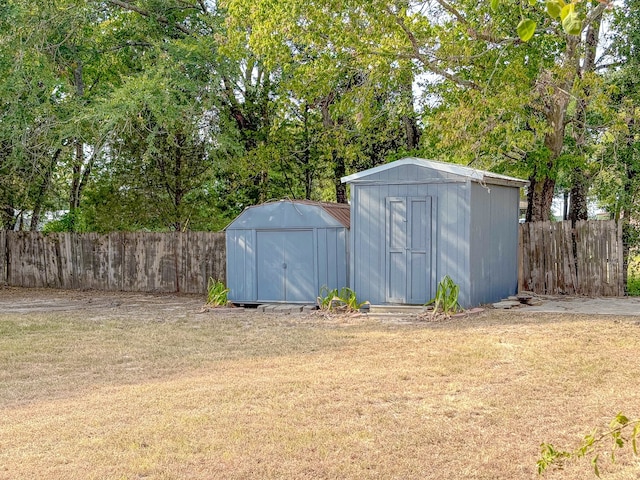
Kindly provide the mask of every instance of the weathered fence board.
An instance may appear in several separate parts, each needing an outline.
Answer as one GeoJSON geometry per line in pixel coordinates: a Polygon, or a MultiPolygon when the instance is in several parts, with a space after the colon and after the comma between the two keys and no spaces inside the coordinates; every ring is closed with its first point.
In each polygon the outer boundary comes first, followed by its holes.
{"type": "Polygon", "coordinates": [[[601,296],[619,296],[624,294],[623,275],[623,256],[621,227],[613,221],[580,221],[572,229],[571,222],[547,222],[525,223],[520,225],[520,256],[519,289],[542,294],[559,294],[601,296]]]}
{"type": "Polygon", "coordinates": [[[7,238],[6,231],[0,229],[0,284],[7,284],[7,248],[6,244],[7,238]]]}
{"type": "Polygon", "coordinates": [[[23,232],[0,231],[0,282],[13,286],[130,291],[204,293],[209,277],[225,282],[225,233],[196,232],[172,233],[126,233],[120,232],[103,235],[92,233],[87,234],[23,232]]]}

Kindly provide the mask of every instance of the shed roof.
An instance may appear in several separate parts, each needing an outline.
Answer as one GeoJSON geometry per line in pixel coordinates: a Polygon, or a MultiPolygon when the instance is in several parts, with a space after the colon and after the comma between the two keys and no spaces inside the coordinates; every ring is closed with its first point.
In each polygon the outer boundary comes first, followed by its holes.
{"type": "Polygon", "coordinates": [[[348,204],[331,202],[318,202],[307,200],[296,200],[293,202],[309,205],[314,205],[318,206],[328,213],[337,220],[344,226],[347,228],[350,228],[350,205],[348,204]]]}
{"type": "Polygon", "coordinates": [[[285,199],[248,207],[225,228],[228,229],[265,228],[296,228],[319,227],[350,227],[350,206],[346,204],[285,199]]]}
{"type": "Polygon", "coordinates": [[[529,182],[524,180],[494,173],[456,164],[418,158],[413,157],[409,157],[349,175],[341,178],[342,183],[355,183],[366,180],[369,176],[404,165],[414,165],[467,178],[473,181],[481,183],[503,185],[518,187],[525,187],[529,182]]]}

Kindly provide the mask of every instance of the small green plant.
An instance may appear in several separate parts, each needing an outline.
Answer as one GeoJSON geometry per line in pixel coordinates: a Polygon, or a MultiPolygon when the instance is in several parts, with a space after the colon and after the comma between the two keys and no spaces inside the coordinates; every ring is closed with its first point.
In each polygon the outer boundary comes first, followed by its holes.
{"type": "Polygon", "coordinates": [[[330,289],[326,286],[323,286],[320,291],[320,294],[317,298],[317,302],[320,310],[329,311],[341,311],[352,312],[359,311],[362,306],[369,302],[358,302],[357,297],[354,291],[347,287],[344,287],[340,289],[330,289]]]}
{"type": "Polygon", "coordinates": [[[338,289],[333,289],[331,290],[325,285],[321,287],[319,296],[317,298],[317,304],[320,310],[330,310],[333,299],[337,297],[338,293],[338,289]]]}
{"type": "Polygon", "coordinates": [[[595,476],[600,478],[599,465],[599,460],[603,452],[598,448],[604,441],[611,440],[611,446],[609,455],[611,462],[615,462],[616,451],[630,444],[634,455],[638,456],[638,447],[637,443],[640,436],[640,419],[631,420],[620,412],[610,423],[607,431],[603,432],[596,430],[592,433],[585,436],[581,445],[573,451],[561,450],[556,449],[552,444],[546,443],[541,444],[541,455],[537,462],[538,473],[542,474],[551,467],[561,469],[566,462],[585,457],[591,456],[591,465],[595,476]]]}
{"type": "Polygon", "coordinates": [[[211,276],[208,281],[207,292],[207,305],[214,306],[223,306],[227,304],[227,295],[229,291],[221,281],[214,280],[211,276]]]}
{"type": "Polygon", "coordinates": [[[459,290],[459,286],[446,274],[438,284],[435,297],[424,305],[433,305],[434,307],[433,313],[436,314],[441,313],[447,316],[454,314],[461,310],[461,308],[458,302],[459,290]]]}

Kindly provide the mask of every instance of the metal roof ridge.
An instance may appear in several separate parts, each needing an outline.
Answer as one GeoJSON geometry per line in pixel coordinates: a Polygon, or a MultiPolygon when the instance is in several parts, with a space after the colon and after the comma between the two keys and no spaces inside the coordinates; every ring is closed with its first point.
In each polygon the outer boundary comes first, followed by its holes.
{"type": "Polygon", "coordinates": [[[340,178],[342,183],[348,183],[398,166],[407,165],[416,165],[467,177],[482,182],[487,178],[492,178],[497,180],[501,180],[518,183],[524,186],[528,184],[528,181],[471,167],[458,164],[414,157],[406,157],[401,159],[340,178]]]}

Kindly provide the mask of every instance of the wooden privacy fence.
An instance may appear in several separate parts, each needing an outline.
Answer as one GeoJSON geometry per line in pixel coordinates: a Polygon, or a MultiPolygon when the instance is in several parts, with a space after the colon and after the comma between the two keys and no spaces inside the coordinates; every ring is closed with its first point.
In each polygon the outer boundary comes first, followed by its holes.
{"type": "Polygon", "coordinates": [[[225,233],[192,232],[158,233],[113,233],[105,235],[93,234],[53,233],[0,231],[0,282],[11,286],[128,291],[206,293],[208,277],[225,281],[225,233]]]}
{"type": "Polygon", "coordinates": [[[558,294],[600,296],[624,296],[623,271],[623,251],[621,226],[614,221],[594,221],[578,221],[573,229],[570,222],[545,222],[525,223],[520,225],[519,289],[540,294],[558,294]]]}

